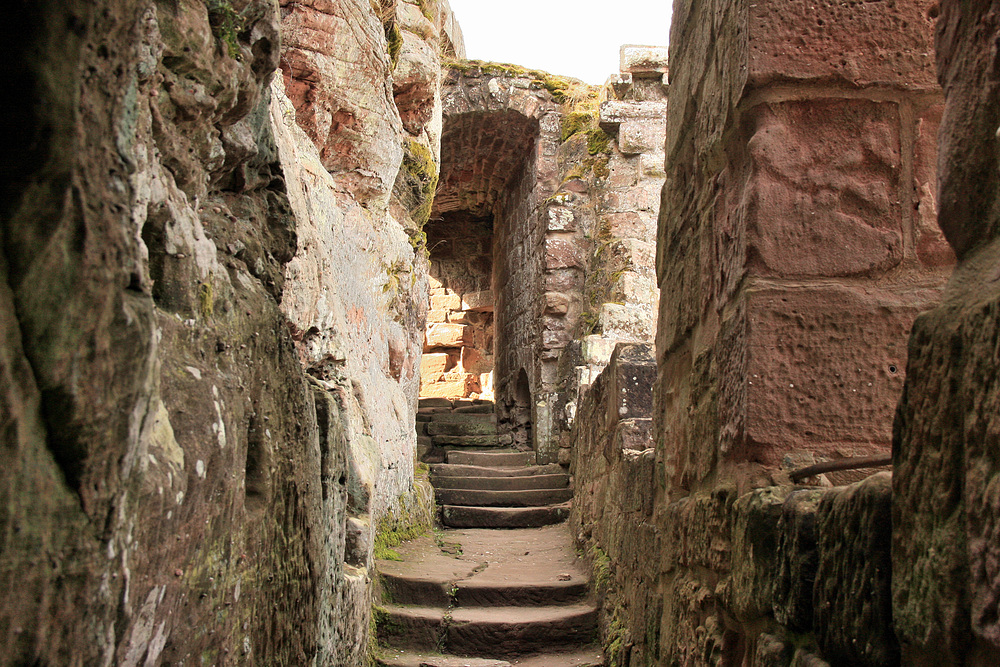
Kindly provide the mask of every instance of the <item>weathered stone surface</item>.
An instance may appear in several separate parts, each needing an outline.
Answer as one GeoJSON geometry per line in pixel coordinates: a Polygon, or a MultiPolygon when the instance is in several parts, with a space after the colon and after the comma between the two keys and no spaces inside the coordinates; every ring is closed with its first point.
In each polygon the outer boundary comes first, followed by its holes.
{"type": "Polygon", "coordinates": [[[892,626],[891,561],[891,493],[892,477],[890,473],[878,473],[857,484],[827,491],[821,500],[816,519],[817,542],[819,557],[814,594],[814,617],[819,643],[825,657],[837,663],[864,665],[894,665],[899,663],[899,646],[892,626]]]}
{"type": "Polygon", "coordinates": [[[932,58],[931,28],[934,16],[929,3],[913,0],[886,5],[870,4],[849,7],[836,2],[812,3],[801,0],[786,0],[782,2],[750,4],[746,25],[735,27],[744,29],[747,50],[739,53],[748,60],[746,75],[752,85],[762,85],[773,81],[838,80],[858,85],[885,84],[932,91],[935,87],[932,58]]]}
{"type": "Polygon", "coordinates": [[[745,621],[769,614],[772,608],[775,577],[779,563],[779,534],[777,528],[784,504],[790,489],[779,487],[771,487],[746,494],[737,499],[733,506],[732,551],[739,556],[733,559],[731,577],[728,587],[727,606],[745,621]]]}
{"type": "Polygon", "coordinates": [[[443,347],[459,347],[467,342],[467,334],[468,328],[464,325],[445,323],[432,324],[427,328],[426,335],[425,345],[430,348],[443,347]]]}
{"type": "Polygon", "coordinates": [[[813,589],[818,561],[816,530],[816,512],[823,494],[820,490],[802,490],[790,492],[783,505],[778,530],[778,565],[774,580],[773,611],[775,619],[784,626],[796,631],[809,631],[813,626],[813,589]]]}
{"type": "Polygon", "coordinates": [[[899,171],[900,156],[899,119],[897,105],[859,100],[819,101],[807,101],[755,106],[750,123],[752,135],[748,143],[753,172],[747,194],[748,250],[754,272],[771,276],[828,276],[875,275],[898,265],[903,255],[899,171]]]}
{"type": "Polygon", "coordinates": [[[620,72],[634,75],[649,75],[658,76],[668,71],[668,55],[666,47],[634,45],[622,45],[620,49],[620,72]]]}
{"type": "Polygon", "coordinates": [[[929,665],[936,661],[984,665],[1000,660],[997,604],[1000,581],[996,574],[997,493],[997,358],[995,352],[998,330],[1000,293],[995,282],[1000,211],[997,194],[1000,170],[994,147],[998,123],[997,72],[991,54],[999,20],[994,2],[966,3],[943,1],[938,28],[938,74],[945,91],[945,107],[941,119],[938,188],[938,221],[959,260],[940,306],[917,320],[911,338],[906,387],[898,410],[894,434],[893,521],[893,612],[905,664],[929,665]]]}
{"type": "Polygon", "coordinates": [[[795,449],[817,450],[821,443],[855,443],[857,455],[872,452],[872,445],[886,448],[891,440],[892,415],[903,385],[906,354],[904,344],[915,316],[937,298],[935,291],[883,292],[842,287],[816,289],[754,289],[747,294],[746,375],[731,380],[745,385],[747,418],[746,433],[752,441],[774,447],[774,452],[795,449]]]}
{"type": "Polygon", "coordinates": [[[390,78],[391,68],[383,26],[369,2],[361,0],[340,0],[325,2],[304,2],[285,0],[282,4],[282,66],[287,94],[295,106],[295,118],[319,150],[323,166],[333,174],[336,182],[362,200],[387,200],[403,155],[398,137],[403,127],[395,106],[390,78]]]}

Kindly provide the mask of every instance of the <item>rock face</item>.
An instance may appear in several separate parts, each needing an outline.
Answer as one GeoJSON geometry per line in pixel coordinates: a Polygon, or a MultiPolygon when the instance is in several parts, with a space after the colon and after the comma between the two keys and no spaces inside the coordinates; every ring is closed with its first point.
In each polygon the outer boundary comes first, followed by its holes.
{"type": "Polygon", "coordinates": [[[1000,213],[997,195],[1000,172],[995,145],[1000,116],[996,83],[1000,74],[992,57],[1000,16],[996,2],[942,2],[937,32],[938,75],[946,98],[939,139],[941,152],[938,194],[940,226],[959,259],[940,306],[917,319],[910,342],[907,380],[894,428],[893,533],[893,614],[905,664],[924,665],[939,663],[986,665],[1000,660],[1000,638],[997,621],[996,531],[997,369],[995,348],[1000,294],[994,282],[1000,213]]]}
{"type": "MultiPolygon", "coordinates": [[[[368,655],[372,549],[377,532],[430,523],[429,489],[413,479],[414,413],[424,312],[410,291],[425,291],[426,264],[410,242],[424,220],[412,215],[428,194],[408,186],[436,176],[436,78],[419,78],[415,55],[407,76],[431,92],[403,122],[396,112],[384,23],[368,3],[287,3],[281,12],[271,2],[108,2],[41,2],[17,11],[21,32],[9,43],[22,97],[8,111],[12,142],[4,144],[0,266],[0,417],[3,447],[0,576],[9,594],[0,605],[0,662],[7,664],[178,664],[361,665],[368,655]],[[301,114],[273,79],[280,59],[330,79],[288,78],[301,114]],[[416,144],[430,156],[422,170],[405,168],[416,144]],[[401,161],[411,179],[395,188],[401,161]],[[288,49],[279,54],[279,24],[288,49]]],[[[445,4],[427,19],[435,71],[440,23],[449,25],[446,44],[453,54],[462,39],[445,4]]]]}

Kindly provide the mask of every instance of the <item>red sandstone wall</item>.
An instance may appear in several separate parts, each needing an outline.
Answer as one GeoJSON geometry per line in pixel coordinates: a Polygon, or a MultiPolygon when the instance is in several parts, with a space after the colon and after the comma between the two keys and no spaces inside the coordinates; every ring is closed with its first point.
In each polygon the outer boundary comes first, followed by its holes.
{"type": "Polygon", "coordinates": [[[739,479],[740,489],[766,481],[792,452],[796,463],[888,452],[894,407],[903,385],[907,335],[916,314],[934,304],[953,259],[934,225],[934,136],[941,112],[940,94],[931,71],[932,2],[914,1],[851,4],[789,0],[767,3],[694,1],[678,3],[673,19],[667,145],[668,174],[660,216],[658,263],[661,297],[657,347],[661,371],[657,389],[658,440],[670,488],[695,489],[718,474],[739,479]]]}

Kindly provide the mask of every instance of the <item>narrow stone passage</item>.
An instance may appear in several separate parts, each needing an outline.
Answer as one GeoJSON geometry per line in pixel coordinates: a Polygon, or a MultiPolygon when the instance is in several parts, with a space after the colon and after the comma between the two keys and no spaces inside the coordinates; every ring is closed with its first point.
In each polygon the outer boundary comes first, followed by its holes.
{"type": "Polygon", "coordinates": [[[501,667],[517,665],[529,667],[585,667],[604,664],[601,652],[595,647],[597,610],[590,598],[590,580],[585,564],[576,553],[564,523],[572,495],[568,476],[559,465],[533,466],[533,453],[517,451],[499,440],[491,403],[422,401],[418,421],[423,459],[444,461],[432,465],[432,479],[445,528],[398,547],[399,561],[379,560],[378,567],[382,582],[384,603],[379,618],[379,638],[384,647],[378,663],[387,667],[501,667]]]}

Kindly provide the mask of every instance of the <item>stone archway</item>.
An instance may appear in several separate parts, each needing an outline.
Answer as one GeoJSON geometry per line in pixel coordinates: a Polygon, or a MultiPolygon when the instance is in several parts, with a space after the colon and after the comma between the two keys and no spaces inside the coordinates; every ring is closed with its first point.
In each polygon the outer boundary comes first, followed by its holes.
{"type": "MultiPolygon", "coordinates": [[[[507,71],[498,72],[477,64],[461,63],[447,74],[442,95],[443,117],[440,178],[430,219],[425,227],[430,265],[430,303],[421,388],[421,396],[496,398],[501,431],[513,431],[518,425],[514,415],[519,371],[527,383],[537,381],[544,322],[537,306],[542,300],[545,245],[544,202],[558,187],[557,154],[562,108],[538,82],[507,71]]],[[[530,397],[526,410],[530,420],[530,397]]]]}

